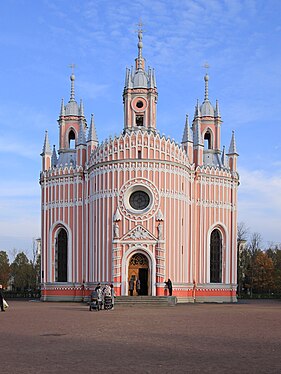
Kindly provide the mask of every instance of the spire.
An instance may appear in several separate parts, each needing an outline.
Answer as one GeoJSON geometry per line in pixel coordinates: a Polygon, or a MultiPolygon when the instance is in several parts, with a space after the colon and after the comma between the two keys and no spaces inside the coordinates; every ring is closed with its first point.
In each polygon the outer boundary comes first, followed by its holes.
{"type": "Polygon", "coordinates": [[[64,116],[65,114],[65,113],[64,98],[63,100],[62,98],[61,105],[60,116],[64,116]]]}
{"type": "Polygon", "coordinates": [[[79,129],[78,140],[77,145],[86,145],[86,141],[84,129],[84,125],[82,120],[81,120],[79,125],[79,129]]]}
{"type": "Polygon", "coordinates": [[[223,149],[221,158],[221,162],[224,167],[225,165],[225,146],[223,146],[223,149]]]}
{"type": "Polygon", "coordinates": [[[70,101],[75,101],[75,86],[74,88],[75,75],[72,73],[71,77],[70,75],[71,85],[71,92],[70,101]]]}
{"type": "Polygon", "coordinates": [[[187,141],[191,142],[193,141],[192,136],[190,129],[189,122],[189,118],[188,114],[186,114],[186,118],[184,131],[182,141],[182,143],[189,142],[187,141]]]}
{"type": "Polygon", "coordinates": [[[217,99],[216,101],[215,116],[216,117],[221,117],[220,112],[218,101],[217,99]]]}
{"type": "Polygon", "coordinates": [[[80,106],[79,110],[80,112],[80,116],[83,116],[84,118],[84,107],[82,99],[80,99],[80,106]]]}
{"type": "Polygon", "coordinates": [[[94,122],[94,114],[91,114],[91,118],[90,127],[88,135],[88,140],[86,141],[94,141],[98,142],[97,133],[96,135],[96,130],[94,122]]]}
{"type": "Polygon", "coordinates": [[[230,146],[229,148],[228,155],[237,154],[238,156],[236,145],[236,143],[234,131],[232,131],[232,136],[230,146]]]}
{"type": "Polygon", "coordinates": [[[157,87],[156,82],[155,69],[153,69],[153,79],[154,87],[156,88],[157,87]]]}
{"type": "Polygon", "coordinates": [[[138,25],[139,29],[138,30],[138,56],[136,60],[136,69],[139,70],[144,70],[144,60],[142,54],[143,43],[142,41],[143,35],[143,31],[142,27],[143,25],[141,21],[141,19],[138,25]]]}
{"type": "Polygon", "coordinates": [[[53,149],[51,161],[51,165],[52,167],[56,167],[58,162],[57,154],[56,152],[55,145],[53,145],[53,149]]]}
{"type": "Polygon", "coordinates": [[[205,82],[205,94],[204,101],[209,101],[208,94],[208,85],[209,77],[207,73],[206,74],[204,78],[205,82]]]}
{"type": "Polygon", "coordinates": [[[43,148],[41,155],[42,156],[47,155],[45,154],[50,155],[52,154],[52,153],[49,141],[48,132],[49,131],[45,131],[45,136],[43,148]]]}
{"type": "Polygon", "coordinates": [[[194,118],[200,117],[201,115],[200,110],[199,101],[197,98],[197,103],[195,107],[195,111],[194,118]]]}

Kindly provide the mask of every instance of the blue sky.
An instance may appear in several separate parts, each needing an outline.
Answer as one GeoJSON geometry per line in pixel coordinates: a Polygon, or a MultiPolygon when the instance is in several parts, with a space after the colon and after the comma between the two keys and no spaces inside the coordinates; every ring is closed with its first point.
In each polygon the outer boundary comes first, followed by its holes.
{"type": "Polygon", "coordinates": [[[0,250],[23,250],[30,254],[33,238],[40,237],[40,187],[38,183],[41,166],[41,154],[45,130],[48,130],[51,144],[58,146],[58,127],[57,122],[62,97],[68,102],[70,94],[70,63],[76,63],[75,100],[83,99],[87,120],[94,113],[99,141],[122,130],[123,124],[122,92],[124,84],[125,68],[132,65],[137,54],[137,24],[141,18],[144,25],[143,54],[148,65],[155,68],[159,96],[157,126],[159,131],[181,142],[186,113],[193,117],[197,97],[202,103],[204,96],[204,63],[209,62],[209,97],[213,105],[218,98],[223,121],[222,130],[222,143],[228,150],[232,130],[235,130],[239,159],[239,169],[241,180],[239,191],[239,221],[245,222],[252,232],[258,232],[262,235],[264,247],[270,242],[281,242],[281,138],[280,134],[281,86],[281,2],[277,0],[141,0],[129,1],[97,0],[93,1],[65,0],[6,0],[0,2],[0,46],[1,50],[0,69],[0,165],[2,174],[0,188],[0,250]]]}

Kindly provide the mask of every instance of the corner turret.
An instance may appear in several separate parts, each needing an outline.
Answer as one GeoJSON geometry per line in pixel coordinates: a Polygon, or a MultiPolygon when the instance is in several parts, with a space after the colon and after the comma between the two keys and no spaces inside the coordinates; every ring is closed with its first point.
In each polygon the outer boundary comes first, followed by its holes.
{"type": "Polygon", "coordinates": [[[236,172],[237,170],[237,159],[239,155],[237,151],[235,135],[234,131],[232,131],[232,135],[229,150],[227,154],[227,155],[229,159],[229,164],[230,170],[236,172]]]}
{"type": "Polygon", "coordinates": [[[48,131],[45,131],[45,135],[43,147],[41,155],[42,157],[42,171],[45,171],[50,169],[51,165],[51,159],[52,153],[51,149],[48,135],[48,131]]]}

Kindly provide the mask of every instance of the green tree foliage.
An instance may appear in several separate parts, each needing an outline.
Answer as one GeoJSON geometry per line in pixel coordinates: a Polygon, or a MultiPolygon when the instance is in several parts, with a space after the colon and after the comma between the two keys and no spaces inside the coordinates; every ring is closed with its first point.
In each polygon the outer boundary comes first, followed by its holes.
{"type": "Polygon", "coordinates": [[[9,258],[6,252],[4,251],[0,251],[0,284],[4,285],[3,286],[3,288],[7,288],[10,277],[10,269],[9,258]]]}
{"type": "Polygon", "coordinates": [[[27,290],[30,289],[34,289],[36,286],[36,272],[34,267],[31,261],[30,262],[25,254],[25,253],[22,252],[18,254],[17,255],[14,261],[11,265],[11,273],[13,280],[13,286],[16,290],[21,291],[27,290]]]}

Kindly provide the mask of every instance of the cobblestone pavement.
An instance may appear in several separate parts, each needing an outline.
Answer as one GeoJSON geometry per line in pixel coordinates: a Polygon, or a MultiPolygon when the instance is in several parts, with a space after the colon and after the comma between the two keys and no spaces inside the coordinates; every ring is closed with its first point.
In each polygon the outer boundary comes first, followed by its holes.
{"type": "Polygon", "coordinates": [[[87,305],[72,303],[49,303],[21,301],[10,301],[10,308],[4,313],[0,313],[0,350],[1,374],[26,373],[179,373],[281,373],[281,301],[249,301],[236,304],[187,304],[174,307],[130,307],[116,306],[114,311],[89,312],[87,305]]]}

